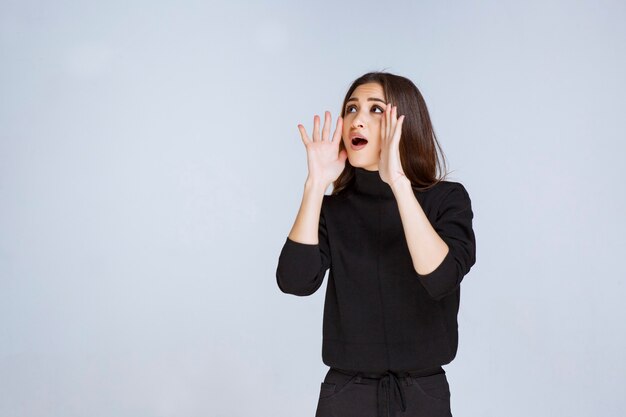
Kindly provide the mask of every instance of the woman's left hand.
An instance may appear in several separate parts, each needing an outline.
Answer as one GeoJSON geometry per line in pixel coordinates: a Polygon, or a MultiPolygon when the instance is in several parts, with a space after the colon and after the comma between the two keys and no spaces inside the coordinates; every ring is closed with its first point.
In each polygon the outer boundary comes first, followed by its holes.
{"type": "Polygon", "coordinates": [[[402,167],[400,158],[399,145],[402,129],[402,125],[405,117],[403,114],[397,119],[397,106],[393,106],[388,104],[383,114],[381,126],[381,148],[379,164],[379,174],[382,180],[392,187],[397,181],[401,181],[407,179],[402,167]]]}

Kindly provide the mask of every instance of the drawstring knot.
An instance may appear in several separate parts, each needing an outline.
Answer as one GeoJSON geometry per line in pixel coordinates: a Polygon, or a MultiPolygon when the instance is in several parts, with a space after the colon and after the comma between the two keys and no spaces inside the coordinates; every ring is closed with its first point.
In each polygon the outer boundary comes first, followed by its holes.
{"type": "MultiPolygon", "coordinates": [[[[405,393],[402,384],[399,380],[399,375],[392,371],[387,371],[380,377],[377,390],[378,404],[378,417],[393,417],[395,414],[395,409],[393,406],[396,396],[400,396],[401,410],[406,412],[405,393]]],[[[359,373],[358,378],[364,376],[364,374],[359,373]]]]}

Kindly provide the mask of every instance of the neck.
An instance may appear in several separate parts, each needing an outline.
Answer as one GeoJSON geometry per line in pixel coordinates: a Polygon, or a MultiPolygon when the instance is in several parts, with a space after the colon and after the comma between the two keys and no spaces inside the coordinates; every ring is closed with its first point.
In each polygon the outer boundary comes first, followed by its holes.
{"type": "Polygon", "coordinates": [[[387,198],[393,198],[395,197],[390,186],[381,179],[378,170],[374,171],[369,171],[363,168],[357,167],[354,168],[355,178],[355,184],[354,182],[355,189],[358,193],[376,197],[387,198]]]}

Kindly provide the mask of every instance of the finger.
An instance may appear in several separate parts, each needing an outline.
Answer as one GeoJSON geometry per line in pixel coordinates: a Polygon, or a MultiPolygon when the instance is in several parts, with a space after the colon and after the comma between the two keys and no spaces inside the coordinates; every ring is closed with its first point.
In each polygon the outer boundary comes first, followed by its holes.
{"type": "Polygon", "coordinates": [[[402,132],[402,128],[405,117],[405,115],[401,115],[398,119],[398,121],[395,128],[394,135],[394,147],[395,149],[399,149],[399,144],[402,132]]]}
{"type": "MultiPolygon", "coordinates": [[[[384,113],[383,115],[381,125],[380,133],[381,137],[381,143],[383,144],[385,143],[386,127],[386,118],[384,113]]],[[[385,111],[386,113],[386,110],[385,111]]]]}
{"type": "Polygon", "coordinates": [[[320,136],[319,129],[320,119],[318,115],[315,115],[314,118],[313,137],[313,142],[320,141],[320,136]]]}
{"type": "Polygon", "coordinates": [[[391,132],[395,132],[395,130],[397,122],[397,106],[394,105],[392,108],[391,115],[390,113],[391,123],[391,132]]]}
{"type": "Polygon", "coordinates": [[[391,132],[391,117],[390,119],[391,111],[392,107],[393,109],[393,104],[391,103],[390,102],[387,110],[386,113],[386,137],[389,138],[390,138],[391,132]]]}
{"type": "Polygon", "coordinates": [[[343,118],[339,116],[336,123],[336,126],[334,134],[333,133],[332,143],[337,145],[338,146],[342,136],[343,118]]]}
{"type": "Polygon", "coordinates": [[[298,123],[298,128],[300,132],[302,142],[306,145],[311,142],[306,132],[306,130],[303,125],[299,124],[298,123]]]}
{"type": "Polygon", "coordinates": [[[329,111],[325,111],[325,118],[322,133],[322,140],[328,141],[329,139],[330,129],[331,119],[331,115],[329,111]]]}

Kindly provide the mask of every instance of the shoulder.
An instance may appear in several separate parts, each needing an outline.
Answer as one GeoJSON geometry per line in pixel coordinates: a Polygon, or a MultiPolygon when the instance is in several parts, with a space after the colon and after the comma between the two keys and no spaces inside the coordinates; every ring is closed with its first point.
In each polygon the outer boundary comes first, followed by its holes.
{"type": "Polygon", "coordinates": [[[333,211],[333,207],[337,204],[335,203],[336,199],[336,196],[332,195],[327,195],[326,193],[323,197],[321,209],[321,215],[324,216],[326,212],[330,211],[332,212],[333,211]]]}
{"type": "Polygon", "coordinates": [[[464,184],[454,181],[441,181],[435,188],[439,187],[439,196],[443,199],[454,198],[465,197],[469,198],[469,194],[464,184]]]}
{"type": "Polygon", "coordinates": [[[445,212],[460,212],[466,210],[471,211],[471,199],[468,191],[465,185],[459,182],[453,181],[441,181],[435,188],[439,187],[437,201],[438,199],[437,210],[438,216],[445,212]]]}
{"type": "Polygon", "coordinates": [[[326,194],[323,196],[322,207],[333,210],[332,208],[337,206],[342,201],[347,199],[349,194],[349,190],[345,190],[337,194],[326,194]]]}
{"type": "Polygon", "coordinates": [[[469,194],[466,188],[462,183],[454,181],[443,180],[434,185],[428,189],[419,192],[418,194],[422,194],[433,200],[439,201],[445,200],[450,198],[469,197],[469,194]]]}

